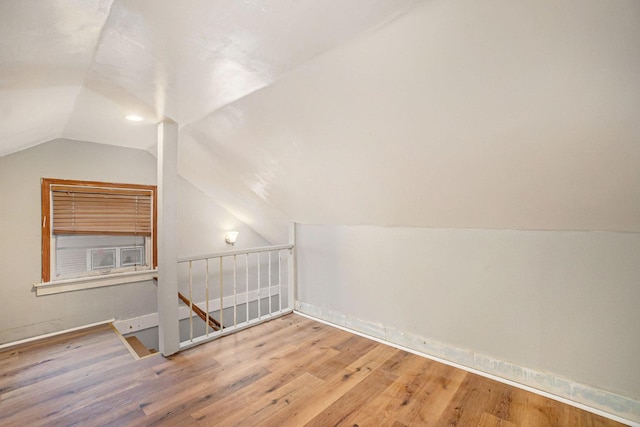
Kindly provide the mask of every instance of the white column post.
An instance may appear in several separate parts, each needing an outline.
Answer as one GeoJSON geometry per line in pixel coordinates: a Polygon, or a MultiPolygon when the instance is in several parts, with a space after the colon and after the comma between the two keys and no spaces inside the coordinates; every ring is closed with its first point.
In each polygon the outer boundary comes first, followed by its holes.
{"type": "Polygon", "coordinates": [[[157,171],[158,201],[157,205],[158,279],[158,286],[157,299],[159,322],[159,351],[166,356],[176,353],[179,349],[178,298],[177,241],[177,161],[178,127],[176,123],[167,119],[158,124],[157,155],[157,171]]]}
{"type": "Polygon", "coordinates": [[[296,236],[295,238],[296,230],[296,225],[294,221],[289,224],[289,244],[294,245],[293,249],[291,249],[291,255],[288,261],[288,301],[290,309],[296,309],[295,305],[296,287],[297,278],[296,277],[296,236]]]}

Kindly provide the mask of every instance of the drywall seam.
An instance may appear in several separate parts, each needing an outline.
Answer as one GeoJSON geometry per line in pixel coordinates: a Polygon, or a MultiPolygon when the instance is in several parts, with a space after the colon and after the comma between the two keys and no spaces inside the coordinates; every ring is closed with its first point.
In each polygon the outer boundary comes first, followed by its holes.
{"type": "Polygon", "coordinates": [[[112,318],[112,319],[102,321],[81,326],[63,330],[58,331],[46,334],[32,337],[16,341],[3,344],[0,344],[0,350],[14,346],[31,342],[64,334],[107,324],[113,323],[116,320],[112,318]]]}
{"type": "Polygon", "coordinates": [[[633,426],[640,427],[640,402],[632,399],[563,378],[550,373],[531,369],[462,348],[457,347],[384,326],[380,323],[358,319],[296,300],[296,312],[338,327],[395,347],[480,375],[575,406],[590,412],[633,426]]]}
{"type": "MultiPolygon", "coordinates": [[[[123,335],[155,327],[159,324],[158,312],[122,320],[114,322],[114,327],[123,335]]],[[[236,305],[240,305],[258,300],[258,290],[249,291],[248,300],[246,292],[236,294],[235,299],[236,305]]],[[[189,318],[189,307],[181,305],[178,311],[178,316],[179,320],[183,320],[189,318]]],[[[209,299],[209,311],[212,312],[220,310],[220,298],[209,299]]],[[[223,297],[223,305],[225,309],[234,306],[234,295],[223,297]]],[[[268,288],[259,290],[261,299],[269,296],[268,288]]],[[[194,304],[203,309],[206,307],[205,302],[197,302],[194,304]]],[[[272,289],[271,294],[272,297],[280,294],[276,289],[272,289]]]]}

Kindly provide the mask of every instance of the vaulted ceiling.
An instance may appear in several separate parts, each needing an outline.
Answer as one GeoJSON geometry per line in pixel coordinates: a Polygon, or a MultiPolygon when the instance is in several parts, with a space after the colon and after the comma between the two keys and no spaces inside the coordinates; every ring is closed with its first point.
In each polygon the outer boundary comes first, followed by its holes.
{"type": "Polygon", "coordinates": [[[271,241],[283,241],[286,220],[319,223],[490,228],[640,231],[640,3],[635,0],[506,1],[436,0],[192,0],[178,1],[138,0],[0,0],[0,157],[60,137],[153,150],[157,121],[168,117],[180,125],[180,173],[271,241]],[[146,118],[138,124],[122,120],[130,112],[146,118]]]}
{"type": "Polygon", "coordinates": [[[128,113],[138,113],[152,124],[166,117],[186,126],[237,100],[270,84],[309,59],[366,30],[393,18],[410,6],[412,0],[294,1],[289,0],[259,1],[211,0],[161,1],[153,0],[66,0],[56,1],[23,0],[0,2],[0,89],[1,99],[0,156],[61,136],[145,149],[154,144],[147,125],[134,128],[121,119],[128,113]]]}

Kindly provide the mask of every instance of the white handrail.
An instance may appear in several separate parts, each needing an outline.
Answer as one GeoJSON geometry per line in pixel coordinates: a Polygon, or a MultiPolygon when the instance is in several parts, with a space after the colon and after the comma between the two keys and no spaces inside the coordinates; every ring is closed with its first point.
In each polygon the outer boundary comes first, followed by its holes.
{"type": "Polygon", "coordinates": [[[287,245],[277,245],[265,247],[261,247],[238,250],[228,251],[215,253],[211,254],[194,256],[188,257],[183,257],[178,259],[178,263],[182,263],[192,261],[196,261],[203,260],[209,258],[214,258],[245,254],[252,253],[257,253],[275,251],[290,249],[293,249],[294,245],[289,244],[287,245]]]}

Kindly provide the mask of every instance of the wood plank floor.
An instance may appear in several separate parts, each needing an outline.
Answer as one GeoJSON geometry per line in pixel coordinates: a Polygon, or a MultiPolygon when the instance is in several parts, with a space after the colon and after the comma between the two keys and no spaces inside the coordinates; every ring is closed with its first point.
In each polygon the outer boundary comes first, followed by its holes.
{"type": "Polygon", "coordinates": [[[252,426],[452,426],[613,426],[621,424],[567,405],[399,350],[296,315],[289,315],[167,358],[158,354],[136,361],[109,325],[72,333],[0,351],[0,426],[73,426],[145,426],[149,425],[252,426]]]}

